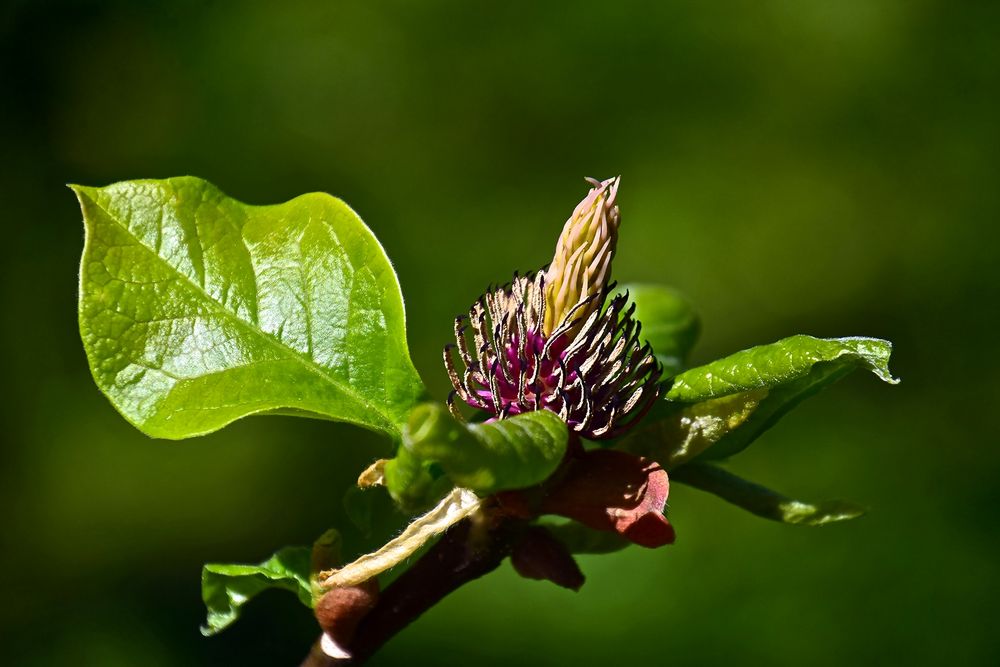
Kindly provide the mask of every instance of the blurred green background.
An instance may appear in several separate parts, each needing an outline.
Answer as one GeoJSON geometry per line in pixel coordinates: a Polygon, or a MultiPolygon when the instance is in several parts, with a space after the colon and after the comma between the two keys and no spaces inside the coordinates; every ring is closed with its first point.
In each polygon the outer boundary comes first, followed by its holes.
{"type": "Polygon", "coordinates": [[[386,452],[386,443],[348,426],[283,418],[247,419],[213,436],[181,443],[149,440],[125,423],[93,386],[79,340],[74,309],[83,224],[67,182],[99,185],[130,178],[196,174],[249,203],[274,203],[314,189],[338,194],[359,211],[387,248],[404,286],[414,361],[434,395],[444,397],[448,382],[438,359],[452,322],[489,282],[547,263],[561,224],[587,189],[581,177],[623,174],[618,279],[667,282],[686,292],[701,309],[704,334],[694,362],[795,333],[882,336],[897,343],[893,369],[904,381],[895,389],[859,373],[805,404],[734,462],[734,471],[805,500],[845,496],[872,508],[862,520],[820,529],[778,526],[676,484],[669,505],[679,538],[673,548],[580,559],[589,580],[579,594],[516,577],[509,566],[453,595],[388,645],[373,664],[626,664],[637,660],[689,665],[996,664],[1000,659],[996,609],[1000,454],[988,410],[996,407],[997,225],[1000,208],[1000,5],[918,0],[544,3],[392,2],[103,2],[24,0],[0,8],[0,196],[2,203],[3,405],[0,662],[15,665],[296,665],[316,633],[308,613],[285,592],[266,593],[233,629],[214,639],[201,638],[200,566],[203,561],[256,561],[284,544],[306,544],[327,527],[346,525],[341,494],[365,464],[386,452]]]}

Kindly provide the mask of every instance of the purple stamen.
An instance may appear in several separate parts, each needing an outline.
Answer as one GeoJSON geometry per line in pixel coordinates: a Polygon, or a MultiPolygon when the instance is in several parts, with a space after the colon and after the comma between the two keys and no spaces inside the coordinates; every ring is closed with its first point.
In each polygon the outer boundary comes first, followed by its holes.
{"type": "MultiPolygon", "coordinates": [[[[468,316],[455,319],[456,345],[445,346],[445,363],[455,390],[448,402],[455,416],[461,417],[453,401],[456,396],[474,408],[483,409],[500,419],[544,408],[561,415],[571,429],[590,439],[614,438],[636,421],[658,396],[661,369],[648,346],[639,345],[639,325],[633,318],[634,307],[626,309],[627,294],[614,297],[605,309],[591,312],[583,301],[569,311],[565,319],[558,323],[548,338],[543,333],[545,306],[544,273],[515,277],[510,284],[487,292],[472,307],[468,316]],[[473,358],[465,335],[468,328],[473,330],[478,358],[473,358]],[[452,352],[456,348],[466,369],[461,375],[455,367],[452,352]],[[576,312],[587,313],[586,323],[573,318],[576,312]]],[[[610,286],[603,293],[588,298],[603,303],[610,286]]]]}

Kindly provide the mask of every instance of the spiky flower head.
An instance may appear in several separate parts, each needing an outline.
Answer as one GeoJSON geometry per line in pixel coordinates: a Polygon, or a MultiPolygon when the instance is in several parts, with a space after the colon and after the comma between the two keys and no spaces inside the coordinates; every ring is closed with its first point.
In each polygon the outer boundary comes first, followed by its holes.
{"type": "Polygon", "coordinates": [[[619,216],[615,201],[619,178],[602,182],[590,181],[593,187],[563,228],[553,262],[546,271],[515,277],[510,284],[486,291],[455,324],[456,343],[445,348],[444,358],[454,390],[448,404],[459,418],[455,397],[500,419],[525,412],[544,409],[557,413],[571,429],[590,439],[614,438],[641,417],[658,395],[661,369],[648,345],[640,345],[640,327],[626,293],[606,301],[613,287],[610,281],[610,268],[616,242],[619,216]],[[453,360],[456,349],[464,368],[460,371],[453,360]]]}

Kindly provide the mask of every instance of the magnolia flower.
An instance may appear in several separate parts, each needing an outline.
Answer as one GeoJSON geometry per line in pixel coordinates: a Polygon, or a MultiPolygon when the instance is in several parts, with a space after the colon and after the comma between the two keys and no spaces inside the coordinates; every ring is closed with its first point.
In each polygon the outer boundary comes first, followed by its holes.
{"type": "Polygon", "coordinates": [[[600,182],[588,179],[593,187],[567,221],[557,243],[554,258],[548,269],[524,276],[515,275],[511,283],[488,291],[473,304],[468,314],[455,319],[456,344],[445,346],[444,359],[454,390],[448,400],[453,414],[460,419],[455,397],[500,419],[529,411],[546,409],[558,414],[573,431],[591,440],[617,437],[643,415],[658,395],[661,369],[648,345],[639,344],[640,325],[633,317],[634,305],[627,307],[628,294],[619,294],[607,301],[614,286],[609,277],[616,246],[620,216],[616,201],[619,177],[600,182]],[[453,360],[455,349],[465,368],[460,371],[453,360]]]}
{"type": "MultiPolygon", "coordinates": [[[[651,548],[673,543],[676,534],[664,513],[670,485],[667,473],[659,463],[627,452],[583,447],[579,436],[601,440],[617,436],[639,420],[659,396],[662,370],[648,344],[640,344],[640,327],[627,294],[614,295],[610,274],[621,219],[616,201],[619,178],[599,182],[590,180],[592,188],[565,224],[550,266],[483,294],[471,307],[469,314],[455,319],[456,343],[445,347],[444,359],[454,390],[447,401],[452,414],[461,421],[455,398],[490,413],[495,420],[542,409],[557,413],[576,436],[568,439],[566,454],[556,472],[537,486],[499,491],[483,499],[468,489],[456,488],[381,548],[341,568],[321,571],[316,578],[326,596],[317,609],[326,634],[318,649],[333,657],[346,655],[338,642],[353,635],[358,618],[377,600],[377,590],[363,587],[381,572],[408,559],[429,540],[467,519],[465,533],[452,531],[454,545],[441,541],[443,551],[461,543],[462,559],[470,552],[464,547],[469,535],[488,525],[519,525],[506,547],[516,570],[525,577],[547,580],[577,590],[584,578],[567,547],[544,527],[530,522],[549,514],[570,518],[593,530],[617,533],[622,539],[651,548]],[[458,370],[454,351],[465,367],[458,370]]],[[[379,460],[360,476],[359,487],[383,484],[391,461],[379,460]]]]}

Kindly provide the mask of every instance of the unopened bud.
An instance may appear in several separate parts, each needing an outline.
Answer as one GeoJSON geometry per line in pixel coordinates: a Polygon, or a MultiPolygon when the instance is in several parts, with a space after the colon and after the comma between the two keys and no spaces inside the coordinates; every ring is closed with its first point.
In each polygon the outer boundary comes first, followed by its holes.
{"type": "Polygon", "coordinates": [[[588,303],[572,313],[578,328],[595,311],[602,307],[601,295],[609,281],[612,260],[616,247],[620,217],[618,208],[615,203],[620,176],[600,182],[589,178],[592,188],[567,221],[559,238],[553,259],[545,275],[546,307],[543,334],[548,335],[560,326],[577,304],[584,300],[588,303]]]}
{"type": "Polygon", "coordinates": [[[333,658],[342,659],[350,658],[349,646],[361,621],[376,605],[379,595],[379,587],[377,579],[373,578],[357,585],[332,588],[321,597],[315,608],[315,615],[324,633],[320,645],[323,653],[333,658]]]}

